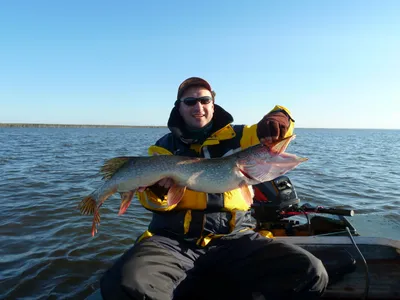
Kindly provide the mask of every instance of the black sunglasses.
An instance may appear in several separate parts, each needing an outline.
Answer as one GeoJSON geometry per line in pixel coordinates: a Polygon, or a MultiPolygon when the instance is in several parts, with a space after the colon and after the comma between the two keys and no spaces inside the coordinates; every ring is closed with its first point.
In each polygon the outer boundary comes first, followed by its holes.
{"type": "Polygon", "coordinates": [[[188,106],[192,106],[196,105],[197,102],[199,102],[203,105],[208,104],[212,101],[212,97],[210,96],[204,96],[202,97],[197,98],[193,97],[190,97],[180,100],[182,102],[186,105],[188,106]]]}

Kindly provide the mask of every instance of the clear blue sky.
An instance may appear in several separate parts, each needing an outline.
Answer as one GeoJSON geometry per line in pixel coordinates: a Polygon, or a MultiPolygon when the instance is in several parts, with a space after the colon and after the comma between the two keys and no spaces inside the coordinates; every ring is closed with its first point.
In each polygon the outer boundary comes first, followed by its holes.
{"type": "Polygon", "coordinates": [[[277,103],[291,110],[298,127],[349,128],[400,128],[400,1],[353,1],[349,0],[325,1],[150,1],[33,1],[16,1],[2,1],[0,5],[0,123],[120,124],[125,125],[165,125],[176,96],[177,87],[186,77],[199,76],[208,80],[217,93],[216,102],[232,113],[237,124],[254,124],[277,103]]]}

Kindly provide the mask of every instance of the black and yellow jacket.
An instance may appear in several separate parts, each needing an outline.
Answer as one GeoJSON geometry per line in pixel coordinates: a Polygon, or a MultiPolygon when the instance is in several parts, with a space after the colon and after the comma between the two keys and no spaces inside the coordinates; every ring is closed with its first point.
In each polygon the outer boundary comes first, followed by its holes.
{"type": "MultiPolygon", "coordinates": [[[[138,194],[139,200],[144,207],[153,212],[153,217],[148,229],[139,239],[158,234],[172,236],[195,242],[199,245],[205,246],[213,238],[254,228],[248,205],[244,200],[239,189],[232,190],[221,194],[212,194],[187,190],[179,203],[168,207],[166,196],[166,190],[155,185],[138,194]]],[[[149,147],[148,151],[151,156],[155,154],[213,158],[225,156],[259,143],[257,135],[257,124],[251,126],[241,125],[231,125],[233,119],[231,115],[219,106],[214,104],[214,114],[210,134],[202,139],[194,140],[189,139],[182,119],[176,107],[172,111],[168,123],[171,133],[167,134],[157,141],[155,145],[149,147]]],[[[272,111],[284,111],[290,116],[290,112],[282,106],[275,106],[272,111]]],[[[286,136],[292,135],[294,126],[293,120],[290,118],[290,126],[286,136]]]]}

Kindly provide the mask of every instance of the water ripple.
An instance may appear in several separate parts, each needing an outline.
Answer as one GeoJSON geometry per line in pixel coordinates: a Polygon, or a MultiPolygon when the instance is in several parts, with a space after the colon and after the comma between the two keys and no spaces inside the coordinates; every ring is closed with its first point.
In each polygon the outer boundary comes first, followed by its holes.
{"type": "MultiPolygon", "coordinates": [[[[83,299],[98,288],[98,280],[104,270],[111,266],[112,262],[131,246],[135,240],[145,229],[151,217],[150,213],[134,201],[124,216],[117,216],[119,201],[117,197],[111,197],[101,209],[101,225],[95,237],[91,236],[92,216],[80,216],[77,206],[80,200],[100,184],[99,168],[105,160],[116,156],[135,155],[147,155],[147,147],[164,134],[167,129],[47,128],[0,128],[0,140],[5,141],[0,149],[0,243],[0,299],[83,299]]],[[[356,210],[354,221],[358,230],[367,234],[398,238],[400,226],[400,193],[398,187],[400,180],[399,156],[400,142],[398,131],[363,130],[314,130],[298,129],[296,139],[289,147],[287,151],[310,159],[289,174],[302,201],[325,206],[338,206],[356,210]]]]}

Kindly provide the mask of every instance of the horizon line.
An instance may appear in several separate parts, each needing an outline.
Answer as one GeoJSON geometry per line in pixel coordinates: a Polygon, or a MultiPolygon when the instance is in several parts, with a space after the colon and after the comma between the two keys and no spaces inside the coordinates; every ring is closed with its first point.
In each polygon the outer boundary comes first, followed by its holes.
{"type": "MultiPolygon", "coordinates": [[[[82,128],[86,127],[91,128],[146,128],[168,128],[168,125],[118,125],[96,124],[66,124],[58,123],[60,124],[52,123],[0,123],[0,128],[11,127],[65,127],[82,128]]],[[[347,130],[400,130],[400,128],[360,128],[338,127],[296,127],[296,129],[332,129],[339,130],[343,129],[347,130]]]]}

